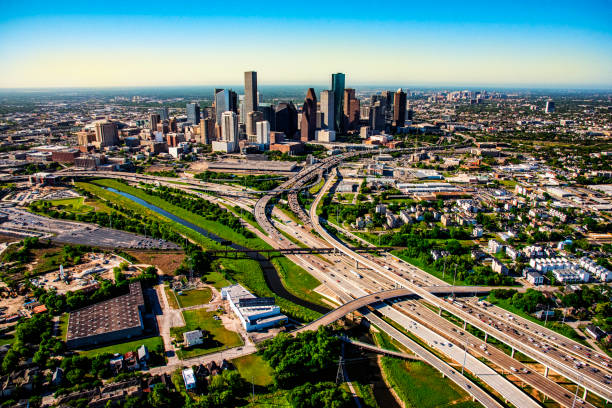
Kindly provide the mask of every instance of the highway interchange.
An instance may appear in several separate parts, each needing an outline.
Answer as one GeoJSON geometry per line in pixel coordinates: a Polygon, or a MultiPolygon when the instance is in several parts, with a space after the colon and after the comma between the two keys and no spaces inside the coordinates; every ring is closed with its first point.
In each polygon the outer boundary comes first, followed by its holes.
{"type": "MultiPolygon", "coordinates": [[[[447,284],[414,267],[403,264],[392,256],[374,257],[354,252],[325,230],[316,214],[316,207],[335,181],[331,175],[311,205],[308,228],[313,227],[318,235],[344,255],[344,265],[335,269],[337,280],[330,287],[342,304],[361,296],[398,287],[406,288],[429,303],[452,314],[509,346],[514,350],[520,351],[546,367],[550,369],[609,401],[612,397],[612,391],[609,384],[610,368],[610,359],[580,345],[558,334],[506,312],[486,310],[486,307],[478,306],[478,313],[464,304],[452,304],[431,294],[427,287],[447,284]],[[353,263],[359,264],[361,279],[342,273],[353,263]],[[496,312],[491,318],[481,319],[478,314],[485,315],[484,308],[488,316],[496,312]],[[336,289],[344,289],[339,294],[336,289]],[[342,276],[337,275],[339,269],[342,276]]],[[[501,352],[491,353],[492,345],[478,353],[468,346],[470,352],[488,360],[507,370],[508,374],[514,375],[564,406],[589,405],[569,391],[553,382],[544,375],[530,371],[526,373],[518,370],[528,370],[517,360],[501,352]]],[[[277,222],[270,218],[270,202],[276,194],[267,194],[259,199],[255,207],[256,220],[271,238],[275,239],[282,248],[290,244],[277,229],[287,225],[277,222]]],[[[303,170],[294,178],[286,181],[278,188],[283,191],[291,187],[303,185],[311,179],[303,170]]],[[[323,169],[328,171],[340,162],[338,156],[311,168],[313,178],[323,169]]],[[[497,389],[504,397],[516,394],[517,388],[511,384],[497,389]]],[[[296,232],[294,237],[308,245],[313,245],[312,238],[306,238],[308,231],[296,232]]],[[[457,342],[452,326],[440,325],[447,328],[446,335],[457,342]]],[[[322,269],[330,267],[319,264],[322,269]]],[[[473,397],[484,403],[472,393],[473,397]]]]}
{"type": "MultiPolygon", "coordinates": [[[[255,196],[248,190],[192,180],[183,185],[175,184],[177,180],[139,175],[127,179],[133,182],[153,182],[183,189],[225,206],[236,206],[253,213],[263,232],[245,223],[251,230],[275,248],[295,248],[298,242],[309,247],[335,247],[337,252],[323,255],[303,254],[287,256],[322,282],[322,294],[327,297],[331,305],[344,305],[303,329],[310,329],[322,324],[329,324],[351,311],[360,310],[364,317],[450,378],[485,406],[500,406],[497,400],[461,375],[449,364],[413,341],[406,334],[387,323],[392,321],[408,332],[426,341],[432,347],[460,366],[465,359],[465,368],[496,391],[500,397],[516,406],[538,406],[537,402],[517,387],[511,378],[527,384],[563,406],[592,406],[583,400],[587,389],[608,401],[612,400],[610,359],[591,349],[497,307],[477,303],[478,299],[466,298],[450,302],[435,295],[436,289],[448,288],[448,284],[389,254],[378,256],[356,253],[326,230],[316,213],[316,209],[336,180],[331,171],[345,159],[367,152],[353,151],[330,157],[304,169],[271,192],[255,196]],[[422,301],[426,302],[435,310],[447,312],[512,348],[511,356],[476,337],[424,306],[422,301]],[[298,191],[318,182],[326,172],[328,176],[308,212],[296,207],[298,191]],[[585,394],[577,395],[547,378],[549,369],[584,388],[585,394]],[[282,211],[273,205],[280,194],[287,192],[290,205],[303,225],[296,223],[282,211]],[[545,373],[537,373],[512,357],[517,350],[546,367],[545,373]],[[475,357],[487,360],[505,372],[505,377],[495,372],[475,357]],[[409,295],[418,297],[423,301],[406,300],[409,295]]],[[[89,177],[95,175],[76,171],[65,175],[76,177],[89,177]]],[[[108,175],[126,179],[126,173],[108,175]]]]}

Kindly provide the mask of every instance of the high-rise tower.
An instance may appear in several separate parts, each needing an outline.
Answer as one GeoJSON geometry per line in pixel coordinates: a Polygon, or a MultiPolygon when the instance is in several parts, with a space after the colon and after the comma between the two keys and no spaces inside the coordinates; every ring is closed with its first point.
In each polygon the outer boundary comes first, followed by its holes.
{"type": "Polygon", "coordinates": [[[244,96],[245,116],[250,112],[258,110],[258,102],[257,79],[257,73],[254,71],[249,71],[244,73],[244,84],[245,92],[244,96]]]}
{"type": "Polygon", "coordinates": [[[400,87],[396,92],[394,96],[393,107],[393,126],[398,127],[403,127],[405,123],[406,109],[406,94],[400,87]]]}
{"type": "Polygon", "coordinates": [[[301,134],[301,139],[304,143],[315,139],[316,121],[317,101],[315,92],[313,88],[309,88],[304,103],[302,111],[301,124],[300,128],[301,134]]]}
{"type": "Polygon", "coordinates": [[[323,90],[320,95],[320,110],[323,114],[323,120],[320,128],[334,130],[334,95],[332,91],[328,90],[323,90]]]}
{"type": "Polygon", "coordinates": [[[341,73],[332,74],[332,91],[334,95],[334,123],[335,121],[334,129],[339,132],[343,132],[343,98],[345,83],[345,74],[341,73]]]}
{"type": "Polygon", "coordinates": [[[187,121],[194,125],[198,125],[200,122],[200,108],[198,104],[196,103],[189,103],[186,105],[187,115],[187,121]]]}

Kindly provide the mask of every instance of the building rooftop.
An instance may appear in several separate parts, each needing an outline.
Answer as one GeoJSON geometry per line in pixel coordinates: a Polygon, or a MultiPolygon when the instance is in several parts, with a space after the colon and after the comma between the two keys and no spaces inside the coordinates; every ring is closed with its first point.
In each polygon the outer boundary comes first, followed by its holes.
{"type": "Polygon", "coordinates": [[[142,326],[142,321],[140,313],[140,307],[144,306],[144,301],[141,284],[137,282],[129,284],[130,293],[80,309],[74,311],[70,313],[66,341],[137,327],[142,326]]]}

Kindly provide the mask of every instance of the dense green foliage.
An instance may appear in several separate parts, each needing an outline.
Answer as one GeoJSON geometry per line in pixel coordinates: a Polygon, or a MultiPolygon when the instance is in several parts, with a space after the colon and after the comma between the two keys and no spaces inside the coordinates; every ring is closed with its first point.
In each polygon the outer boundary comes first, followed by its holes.
{"type": "Polygon", "coordinates": [[[331,408],[347,408],[351,406],[351,398],[349,394],[333,382],[324,382],[312,384],[308,382],[295,388],[289,392],[288,399],[293,408],[318,408],[322,407],[331,408]]]}
{"type": "Polygon", "coordinates": [[[267,361],[274,370],[274,381],[277,386],[283,388],[290,388],[305,381],[315,382],[320,381],[327,371],[335,367],[340,348],[338,340],[329,329],[322,327],[317,332],[311,331],[303,332],[295,336],[285,333],[281,333],[274,338],[263,343],[261,353],[262,357],[267,361]]]}
{"type": "Polygon", "coordinates": [[[277,187],[285,177],[272,177],[268,175],[249,175],[243,176],[225,173],[220,173],[207,170],[203,172],[196,174],[195,178],[206,182],[219,183],[226,183],[237,184],[241,186],[264,191],[271,190],[277,187]]]}

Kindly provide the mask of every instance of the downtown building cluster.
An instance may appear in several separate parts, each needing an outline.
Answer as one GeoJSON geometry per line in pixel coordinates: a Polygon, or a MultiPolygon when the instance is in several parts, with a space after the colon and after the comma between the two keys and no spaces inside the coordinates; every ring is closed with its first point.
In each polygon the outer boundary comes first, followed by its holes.
{"type": "MultiPolygon", "coordinates": [[[[345,73],[336,73],[331,75],[331,89],[321,91],[318,96],[314,88],[308,88],[302,105],[296,105],[292,100],[278,101],[274,104],[261,102],[256,71],[244,72],[244,94],[240,95],[230,88],[215,88],[210,106],[201,106],[196,102],[186,103],[185,115],[171,115],[168,106],[157,109],[138,122],[137,129],[122,129],[121,123],[106,119],[97,120],[85,127],[76,135],[80,153],[91,153],[95,150],[112,150],[121,143],[130,148],[144,147],[153,154],[168,153],[177,159],[190,152],[193,143],[211,146],[213,152],[233,153],[238,152],[246,153],[273,150],[290,155],[302,154],[306,142],[332,143],[336,141],[336,135],[359,135],[363,140],[372,137],[372,144],[380,144],[392,140],[392,136],[386,137],[384,133],[401,130],[411,119],[412,113],[407,107],[407,93],[398,88],[397,92],[385,91],[360,99],[354,88],[345,88],[345,73]]],[[[79,161],[80,167],[98,167],[105,164],[98,159],[91,163],[82,157],[79,161]]],[[[87,155],[90,162],[92,156],[87,155]]]]}

